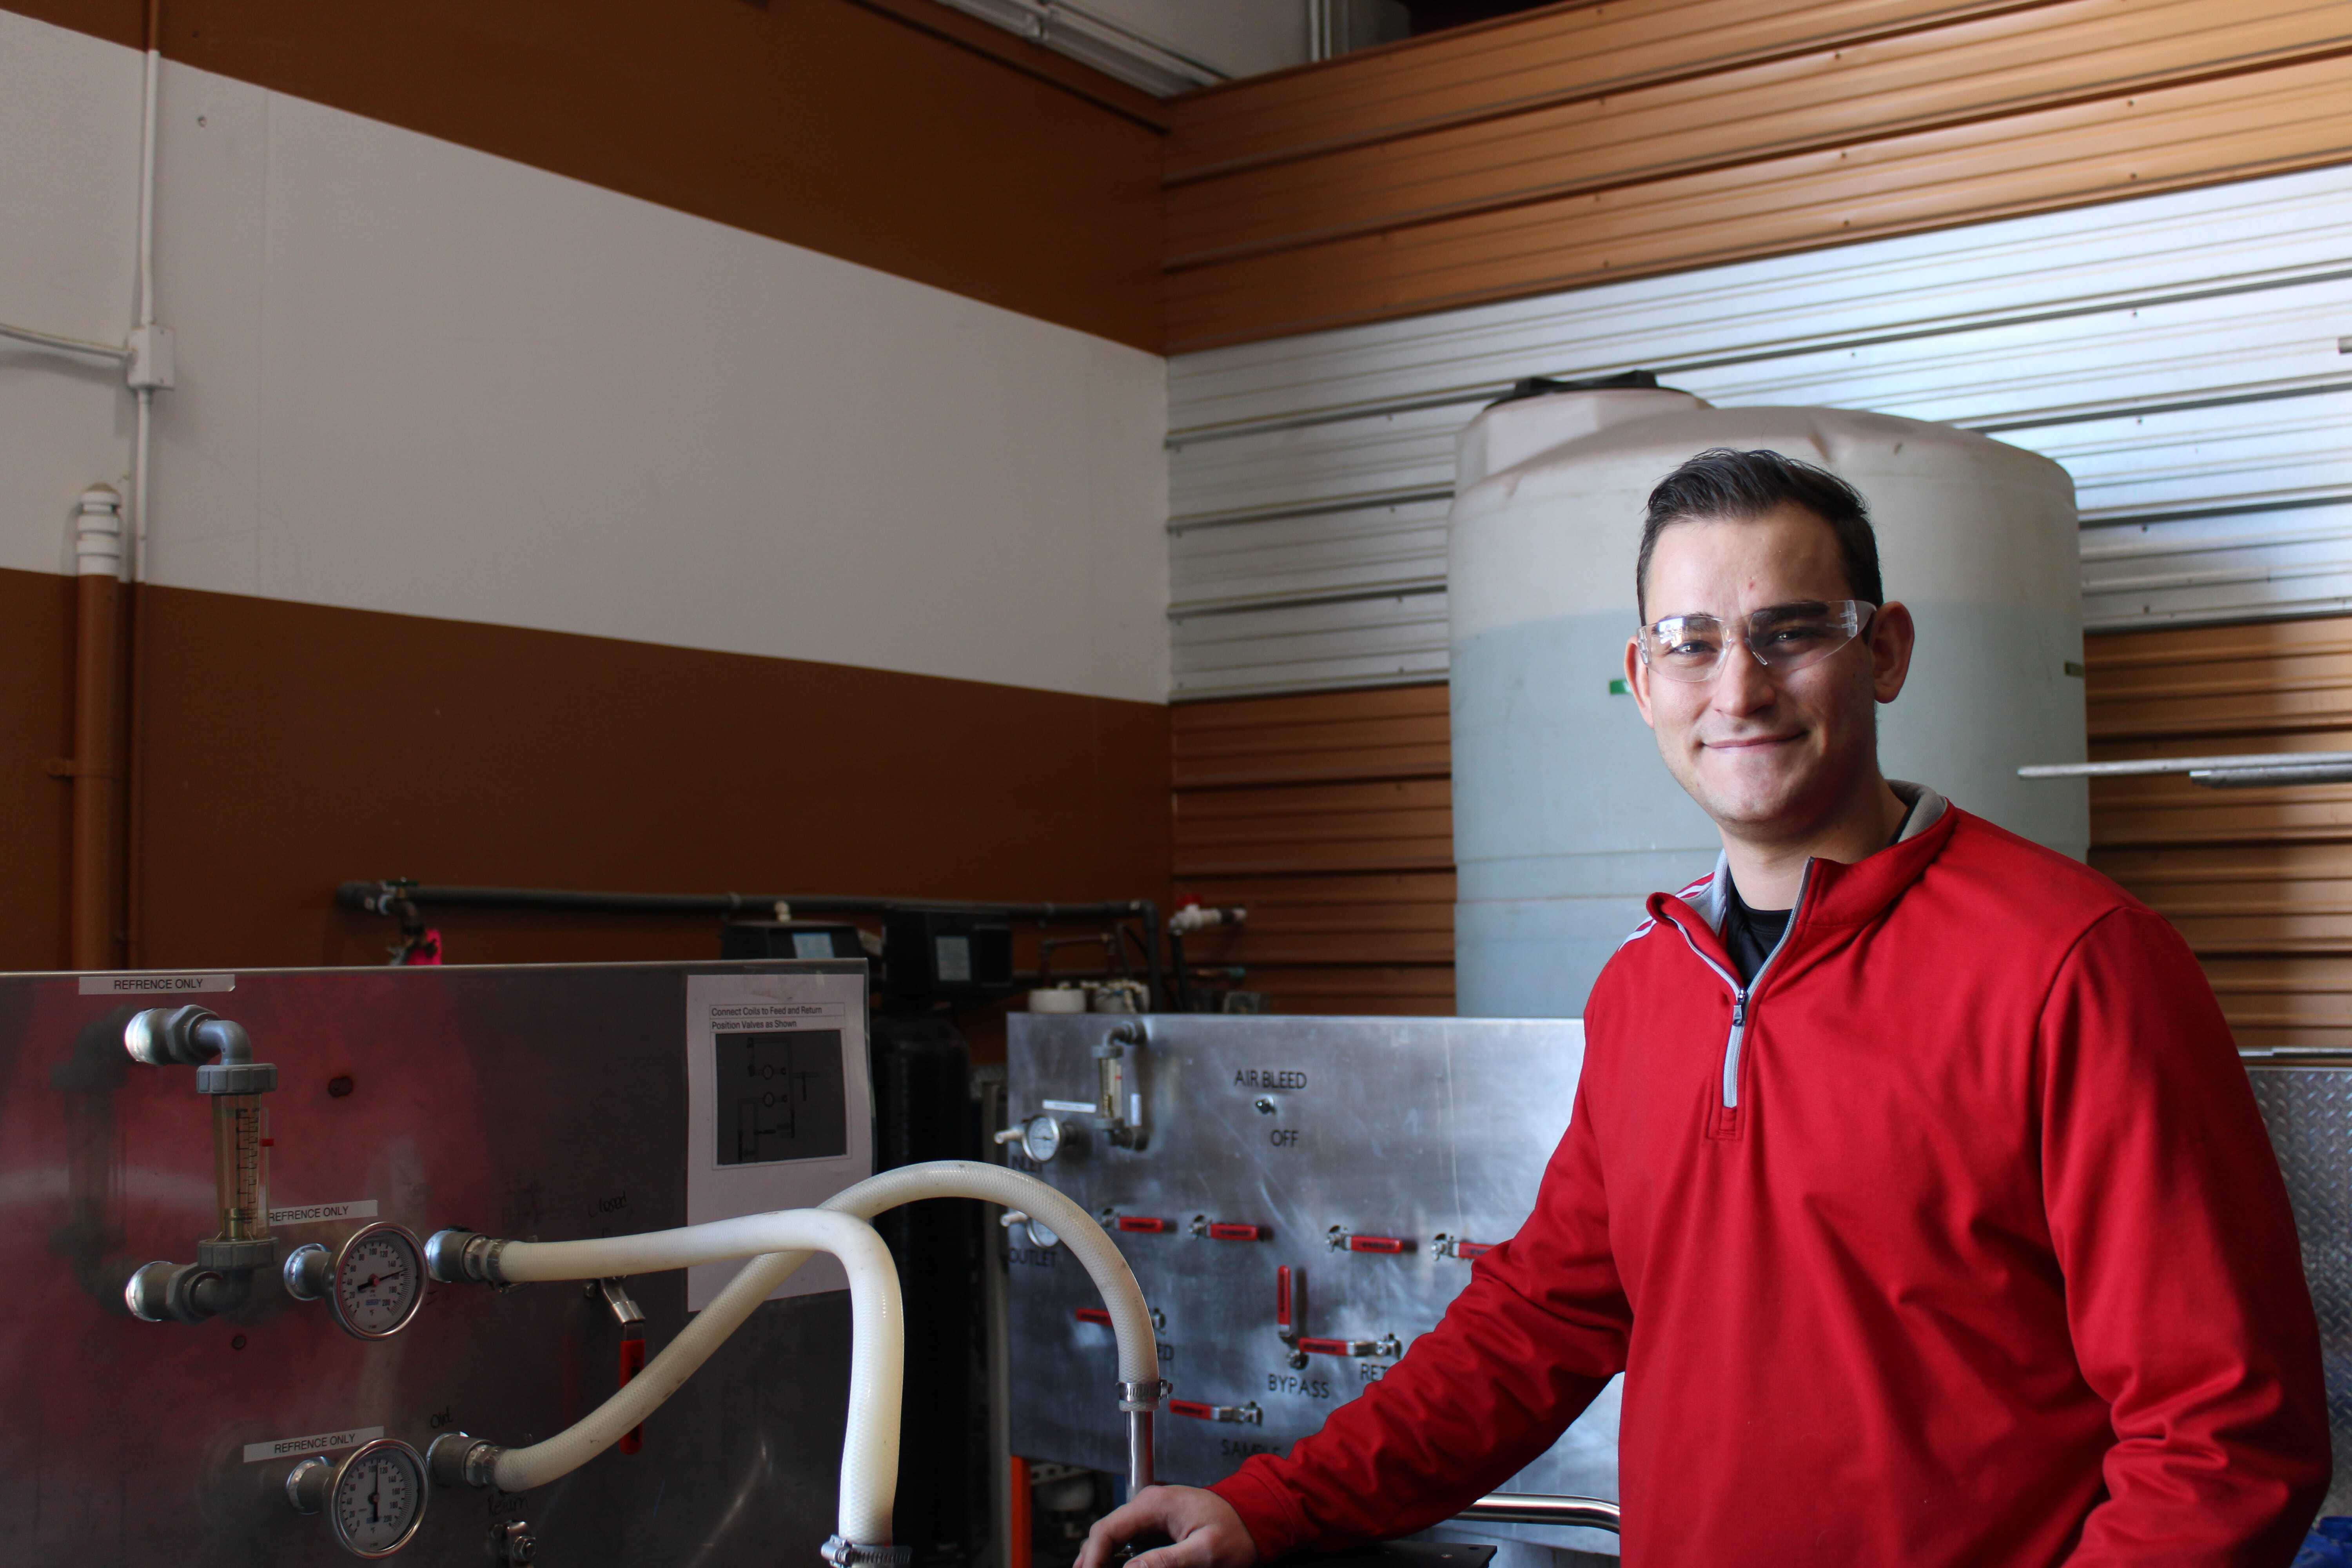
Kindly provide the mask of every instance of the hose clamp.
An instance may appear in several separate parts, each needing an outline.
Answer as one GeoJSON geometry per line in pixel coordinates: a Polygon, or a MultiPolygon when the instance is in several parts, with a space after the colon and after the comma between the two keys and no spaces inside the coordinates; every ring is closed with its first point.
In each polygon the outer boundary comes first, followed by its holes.
{"type": "Polygon", "coordinates": [[[1171,1391],[1171,1385],[1165,1380],[1133,1382],[1122,1380],[1118,1384],[1120,1394],[1119,1409],[1123,1412],[1154,1412],[1171,1391]]]}
{"type": "Polygon", "coordinates": [[[821,1556],[835,1568],[862,1568],[869,1563],[882,1568],[907,1568],[912,1557],[912,1546],[852,1542],[837,1533],[828,1538],[821,1548],[821,1556]]]}

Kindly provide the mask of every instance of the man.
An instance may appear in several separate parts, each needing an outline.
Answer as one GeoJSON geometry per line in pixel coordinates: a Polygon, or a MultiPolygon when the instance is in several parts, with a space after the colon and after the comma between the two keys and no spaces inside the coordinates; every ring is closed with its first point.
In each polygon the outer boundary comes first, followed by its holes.
{"type": "Polygon", "coordinates": [[[1484,1258],[1439,1327],[1286,1458],[1257,1457],[1213,1489],[1151,1488],[1097,1526],[1079,1568],[1147,1530],[1172,1537],[1142,1568],[1244,1568],[1261,1557],[1409,1532],[1446,1518],[1542,1453],[1616,1372],[1626,1373],[1620,1456],[1627,1565],[2287,1564],[2331,1473],[2315,1328],[2283,1184],[2228,1030],[2189,952],[2168,924],[2100,876],[1878,770],[1874,711],[1900,693],[1914,647],[1912,617],[1885,596],[1862,500],[1834,476],[1769,452],[1713,451],[1676,469],[1652,494],[1636,579],[1641,625],[1625,671],[1671,773],[1718,825],[1724,853],[1709,879],[1658,896],[1593,987],[1573,1117],[1518,1236],[1484,1258]]]}

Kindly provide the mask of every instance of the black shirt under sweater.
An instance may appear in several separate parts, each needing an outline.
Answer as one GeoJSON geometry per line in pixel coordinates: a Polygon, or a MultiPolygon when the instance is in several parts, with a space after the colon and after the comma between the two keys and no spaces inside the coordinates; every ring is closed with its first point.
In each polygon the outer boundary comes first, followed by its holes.
{"type": "MultiPolygon", "coordinates": [[[[1743,986],[1751,984],[1785,934],[1793,910],[1788,909],[1762,910],[1751,909],[1741,898],[1727,867],[1724,873],[1727,900],[1722,938],[1738,971],[1743,986]]],[[[1912,816],[1907,808],[1889,844],[1899,841],[1912,816]]]]}
{"type": "Polygon", "coordinates": [[[1756,910],[1748,906],[1733,884],[1727,868],[1725,874],[1727,896],[1723,939],[1744,985],[1750,984],[1785,934],[1792,910],[1756,910]]]}

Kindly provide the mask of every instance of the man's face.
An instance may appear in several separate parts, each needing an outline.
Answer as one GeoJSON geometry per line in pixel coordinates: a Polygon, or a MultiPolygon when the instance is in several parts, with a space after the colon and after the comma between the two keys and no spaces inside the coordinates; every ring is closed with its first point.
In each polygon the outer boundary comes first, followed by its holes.
{"type": "MultiPolygon", "coordinates": [[[[1813,829],[1876,778],[1874,705],[1895,700],[1907,669],[1912,626],[1900,605],[1882,611],[1860,637],[1822,661],[1790,672],[1768,671],[1742,646],[1727,648],[1712,679],[1686,683],[1664,678],[1643,664],[1633,645],[1627,647],[1628,674],[1644,721],[1654,730],[1665,764],[1686,791],[1717,823],[1751,837],[1797,837],[1813,829]]],[[[1670,616],[1706,614],[1737,625],[1758,609],[1808,601],[1835,601],[1853,597],[1832,530],[1810,511],[1786,503],[1759,519],[1678,521],[1655,540],[1646,584],[1645,613],[1651,625],[1670,616]]]]}

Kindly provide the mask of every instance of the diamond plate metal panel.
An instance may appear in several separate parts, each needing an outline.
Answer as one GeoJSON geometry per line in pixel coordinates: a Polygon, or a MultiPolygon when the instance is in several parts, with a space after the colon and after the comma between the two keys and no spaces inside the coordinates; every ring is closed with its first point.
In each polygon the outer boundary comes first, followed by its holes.
{"type": "Polygon", "coordinates": [[[2321,1334],[2336,1470],[2322,1515],[2352,1513],[2352,1060],[2342,1066],[2275,1066],[2250,1062],[2250,1077],[2288,1186],[2321,1334]]]}

